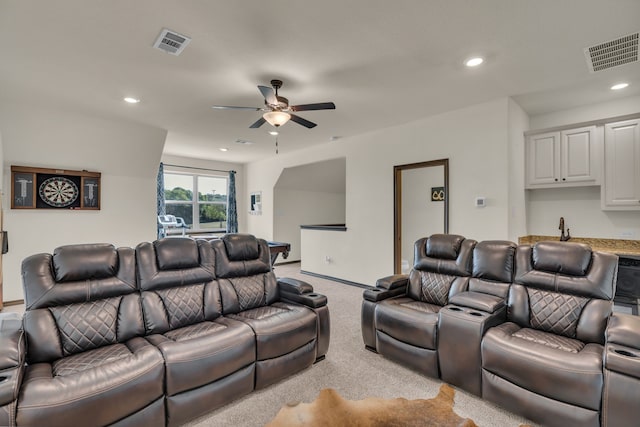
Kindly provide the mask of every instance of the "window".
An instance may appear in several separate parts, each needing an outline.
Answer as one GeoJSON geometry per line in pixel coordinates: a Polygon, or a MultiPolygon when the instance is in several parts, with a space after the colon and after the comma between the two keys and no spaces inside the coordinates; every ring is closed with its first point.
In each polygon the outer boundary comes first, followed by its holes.
{"type": "Polygon", "coordinates": [[[221,232],[226,231],[226,218],[227,198],[228,178],[219,176],[197,175],[172,172],[164,172],[166,213],[183,219],[186,224],[194,231],[221,232]]]}

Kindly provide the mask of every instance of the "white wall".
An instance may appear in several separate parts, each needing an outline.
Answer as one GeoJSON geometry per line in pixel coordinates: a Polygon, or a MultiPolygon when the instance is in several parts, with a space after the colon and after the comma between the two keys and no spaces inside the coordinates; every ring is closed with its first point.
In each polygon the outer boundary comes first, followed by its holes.
{"type": "Polygon", "coordinates": [[[346,157],[347,166],[346,185],[346,232],[316,232],[312,230],[302,232],[302,269],[360,283],[373,283],[376,279],[393,273],[393,165],[447,158],[450,160],[450,232],[481,240],[508,238],[508,166],[507,97],[439,115],[404,125],[288,153],[282,151],[279,156],[248,164],[246,168],[248,191],[263,191],[263,215],[248,217],[249,232],[269,239],[273,232],[273,186],[283,168],[341,156],[346,157]],[[488,207],[480,209],[474,207],[475,196],[486,196],[488,207]],[[330,255],[334,262],[328,264],[324,263],[324,255],[330,255]]]}
{"type": "Polygon", "coordinates": [[[167,166],[164,170],[182,170],[189,173],[217,174],[221,176],[228,176],[228,172],[220,172],[192,169],[188,168],[196,168],[213,169],[223,171],[236,170],[236,192],[238,219],[238,231],[242,233],[247,231],[247,220],[249,205],[248,200],[248,196],[245,190],[245,169],[243,164],[185,157],[172,155],[162,154],[162,163],[184,166],[188,167],[184,169],[167,166]]]}
{"type": "Polygon", "coordinates": [[[619,99],[608,102],[588,105],[571,109],[533,116],[530,117],[530,129],[535,130],[559,126],[570,125],[570,124],[619,116],[638,113],[640,112],[640,96],[634,96],[619,99]]]}
{"type": "Polygon", "coordinates": [[[56,247],[67,244],[105,242],[120,246],[134,246],[140,242],[154,239],[156,235],[156,204],[155,191],[157,170],[166,137],[165,130],[142,125],[57,110],[11,103],[0,103],[0,128],[3,134],[4,168],[4,227],[9,233],[9,252],[3,257],[4,271],[4,301],[23,299],[20,265],[24,257],[41,252],[52,252],[56,247]],[[10,165],[14,165],[102,172],[101,211],[41,210],[10,210],[10,165]]]}
{"type": "Polygon", "coordinates": [[[511,99],[509,99],[508,108],[508,132],[509,136],[508,153],[509,187],[509,206],[508,229],[509,240],[517,242],[518,237],[523,236],[527,234],[527,218],[526,213],[527,199],[526,201],[527,193],[523,190],[525,185],[525,141],[524,132],[529,129],[529,117],[520,106],[511,99]]]}
{"type": "MultiPolygon", "coordinates": [[[[274,214],[274,225],[273,240],[291,243],[291,250],[286,262],[301,260],[301,248],[300,225],[327,224],[338,224],[345,223],[345,194],[303,190],[296,190],[275,188],[274,193],[274,203],[276,207],[274,214]]],[[[282,257],[278,257],[279,262],[285,261],[282,257]]]]}
{"type": "MultiPolygon", "coordinates": [[[[527,234],[542,235],[560,235],[558,228],[560,216],[565,217],[565,225],[571,229],[571,235],[575,237],[586,237],[640,240],[640,211],[601,211],[600,187],[578,187],[580,188],[528,190],[527,217],[527,234]]],[[[640,113],[640,97],[628,97],[615,101],[593,105],[537,116],[530,117],[531,129],[535,130],[631,114],[640,113]]],[[[597,134],[602,135],[601,128],[597,134]]]]}

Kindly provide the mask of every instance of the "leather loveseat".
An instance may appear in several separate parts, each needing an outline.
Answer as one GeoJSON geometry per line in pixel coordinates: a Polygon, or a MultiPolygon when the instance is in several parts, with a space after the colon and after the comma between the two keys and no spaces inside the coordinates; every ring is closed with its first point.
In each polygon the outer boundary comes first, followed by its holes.
{"type": "Polygon", "coordinates": [[[230,234],[213,241],[169,238],[131,248],[116,248],[107,244],[74,245],[57,248],[53,254],[38,254],[25,259],[22,267],[26,309],[22,324],[10,323],[0,329],[0,425],[37,426],[89,426],[180,425],[256,389],[263,388],[311,365],[325,356],[329,343],[329,316],[326,297],[315,293],[309,284],[292,279],[277,279],[272,272],[267,242],[249,235],[230,234]]]}
{"type": "Polygon", "coordinates": [[[453,384],[543,425],[556,426],[623,426],[636,424],[640,413],[636,402],[640,391],[640,321],[638,317],[612,312],[617,270],[617,256],[594,252],[586,245],[564,242],[541,242],[533,246],[516,246],[513,242],[493,241],[476,242],[456,235],[434,235],[416,242],[414,267],[409,275],[395,275],[378,280],[376,288],[364,291],[362,309],[362,333],[366,347],[417,371],[453,384]],[[452,270],[452,262],[459,262],[466,250],[470,255],[464,272],[452,270]],[[438,365],[433,362],[433,354],[437,355],[438,365]],[[421,343],[418,337],[430,337],[421,343]],[[434,294],[447,296],[439,299],[434,294]]]}

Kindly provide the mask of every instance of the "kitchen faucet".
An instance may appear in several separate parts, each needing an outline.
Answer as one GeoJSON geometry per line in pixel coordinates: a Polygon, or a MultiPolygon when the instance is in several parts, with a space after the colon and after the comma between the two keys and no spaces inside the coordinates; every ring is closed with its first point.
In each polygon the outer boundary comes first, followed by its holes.
{"type": "Polygon", "coordinates": [[[560,221],[559,228],[561,231],[560,241],[567,241],[571,239],[569,228],[567,228],[565,236],[565,222],[564,217],[560,217],[560,221]]]}

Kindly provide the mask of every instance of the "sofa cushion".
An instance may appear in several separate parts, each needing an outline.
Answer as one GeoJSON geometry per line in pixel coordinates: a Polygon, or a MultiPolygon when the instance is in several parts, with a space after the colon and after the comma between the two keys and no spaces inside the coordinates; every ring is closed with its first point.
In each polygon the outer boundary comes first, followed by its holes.
{"type": "Polygon", "coordinates": [[[55,278],[57,282],[77,281],[91,279],[100,279],[115,276],[118,268],[118,257],[114,246],[110,244],[85,244],[83,245],[71,245],[59,247],[54,250],[53,257],[53,264],[55,272],[55,278]]]}
{"type": "Polygon", "coordinates": [[[226,234],[221,239],[224,245],[230,261],[245,261],[254,260],[259,258],[259,242],[254,236],[247,234],[226,234]]]}
{"type": "Polygon", "coordinates": [[[20,393],[17,414],[17,425],[41,425],[45,424],[49,427],[65,427],[73,425],[110,425],[146,407],[163,396],[164,361],[160,351],[143,338],[135,338],[123,343],[99,348],[76,355],[63,358],[52,363],[36,363],[27,366],[20,393]]]}
{"type": "Polygon", "coordinates": [[[252,328],[256,336],[256,347],[257,361],[266,360],[284,355],[293,351],[316,339],[317,335],[317,321],[315,313],[309,308],[295,304],[279,302],[266,306],[258,307],[227,316],[228,317],[245,323],[252,328]]]}
{"type": "Polygon", "coordinates": [[[158,240],[153,243],[156,255],[158,268],[160,270],[172,270],[198,267],[200,265],[199,260],[199,253],[196,241],[188,238],[167,238],[158,240]]]}
{"type": "Polygon", "coordinates": [[[592,253],[591,249],[587,244],[560,242],[538,242],[533,247],[533,266],[537,270],[574,276],[585,276],[590,265],[592,253]]]}
{"type": "Polygon", "coordinates": [[[253,332],[246,324],[229,319],[219,318],[212,322],[205,321],[167,332],[163,334],[150,335],[146,338],[159,348],[165,360],[166,366],[166,392],[168,396],[173,396],[184,391],[191,390],[211,383],[235,372],[255,362],[255,340],[253,332]]]}
{"type": "Polygon", "coordinates": [[[400,297],[382,301],[378,306],[375,312],[375,321],[376,329],[404,343],[427,349],[435,350],[437,345],[437,335],[438,313],[441,306],[419,301],[406,297],[400,297]]]}
{"type": "Polygon", "coordinates": [[[433,258],[439,258],[453,260],[457,258],[461,245],[465,238],[463,236],[448,234],[434,234],[427,239],[426,246],[426,255],[433,258]]]}
{"type": "Polygon", "coordinates": [[[488,330],[484,336],[481,348],[483,369],[515,385],[545,397],[596,411],[600,409],[603,379],[602,367],[603,359],[603,346],[599,344],[585,344],[577,340],[546,332],[519,327],[516,323],[507,322],[488,330]]]}

